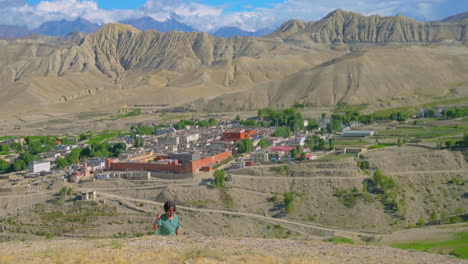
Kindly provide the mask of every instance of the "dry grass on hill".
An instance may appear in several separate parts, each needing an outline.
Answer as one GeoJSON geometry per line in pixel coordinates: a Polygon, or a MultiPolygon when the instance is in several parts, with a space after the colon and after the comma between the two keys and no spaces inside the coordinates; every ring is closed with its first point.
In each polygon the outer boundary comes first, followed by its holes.
{"type": "Polygon", "coordinates": [[[329,243],[312,241],[235,238],[219,238],[164,237],[153,236],[149,237],[126,239],[86,240],[61,240],[29,242],[15,242],[3,243],[0,249],[0,263],[141,263],[263,263],[403,263],[462,263],[464,261],[447,256],[372,246],[361,246],[329,243]]]}

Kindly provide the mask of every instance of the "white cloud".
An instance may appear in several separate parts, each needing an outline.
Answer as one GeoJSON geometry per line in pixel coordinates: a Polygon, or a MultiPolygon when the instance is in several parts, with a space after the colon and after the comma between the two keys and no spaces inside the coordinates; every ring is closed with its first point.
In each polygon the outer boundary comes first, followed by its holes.
{"type": "Polygon", "coordinates": [[[389,1],[381,0],[331,0],[327,1],[311,0],[288,0],[272,5],[268,8],[255,8],[251,4],[246,12],[234,12],[228,13],[224,11],[225,6],[208,6],[192,0],[148,0],[141,8],[132,10],[102,10],[93,0],[55,0],[43,1],[33,6],[28,5],[22,0],[0,0],[0,24],[25,24],[32,28],[37,26],[46,21],[65,19],[71,20],[77,17],[82,17],[96,23],[118,22],[125,19],[149,16],[161,21],[165,20],[170,17],[174,17],[181,21],[198,29],[208,31],[224,26],[236,26],[250,31],[267,27],[277,27],[283,22],[290,19],[300,19],[306,21],[313,21],[318,20],[330,12],[338,8],[348,11],[358,12],[367,15],[378,14],[384,16],[394,15],[399,13],[420,20],[427,20],[440,19],[440,8],[456,0],[393,0],[389,1]]]}

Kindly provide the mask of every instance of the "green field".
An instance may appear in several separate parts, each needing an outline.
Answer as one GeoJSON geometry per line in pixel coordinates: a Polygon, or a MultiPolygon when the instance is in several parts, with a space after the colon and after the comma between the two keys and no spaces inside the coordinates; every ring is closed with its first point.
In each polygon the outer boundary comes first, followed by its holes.
{"type": "Polygon", "coordinates": [[[408,127],[410,126],[402,127],[397,127],[396,129],[387,131],[379,131],[378,134],[380,136],[411,137],[420,138],[428,139],[426,138],[447,137],[461,135],[468,130],[468,124],[459,124],[457,125],[452,125],[430,126],[420,126],[408,127]]]}
{"type": "Polygon", "coordinates": [[[409,114],[413,114],[421,108],[431,108],[439,106],[446,105],[468,101],[468,97],[463,97],[465,98],[460,98],[444,100],[436,101],[428,103],[418,105],[414,106],[409,106],[393,108],[380,110],[374,112],[376,118],[387,118],[391,113],[398,112],[409,114]]]}
{"type": "Polygon", "coordinates": [[[370,146],[369,145],[369,149],[377,149],[386,147],[395,146],[396,146],[396,144],[390,143],[379,143],[381,144],[377,144],[370,146]]]}
{"type": "Polygon", "coordinates": [[[460,258],[468,259],[468,232],[460,232],[455,234],[451,240],[435,241],[426,241],[428,240],[420,241],[415,241],[407,243],[401,243],[390,245],[396,248],[423,251],[427,252],[446,253],[453,255],[460,258]]]}

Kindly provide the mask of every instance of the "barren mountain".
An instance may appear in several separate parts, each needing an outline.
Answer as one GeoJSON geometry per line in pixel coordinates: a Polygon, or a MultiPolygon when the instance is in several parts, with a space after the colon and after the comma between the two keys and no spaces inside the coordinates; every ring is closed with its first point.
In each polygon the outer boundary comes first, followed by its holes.
{"type": "Polygon", "coordinates": [[[453,16],[448,17],[440,21],[443,22],[452,22],[450,23],[457,22],[462,22],[467,19],[468,19],[468,12],[464,12],[453,16]]]}
{"type": "Polygon", "coordinates": [[[37,28],[32,31],[36,33],[44,35],[55,36],[65,36],[72,32],[79,32],[90,33],[96,31],[100,26],[85,19],[79,17],[73,21],[68,21],[63,19],[59,21],[49,21],[42,24],[37,28]]]}
{"type": "Polygon", "coordinates": [[[22,26],[6,25],[2,24],[1,26],[0,24],[0,38],[17,38],[26,36],[31,34],[32,32],[26,26],[22,26]]]}
{"type": "Polygon", "coordinates": [[[422,23],[399,15],[392,17],[382,17],[378,15],[366,16],[356,13],[343,11],[339,9],[329,14],[319,21],[306,23],[301,21],[293,20],[286,22],[276,31],[271,35],[275,36],[286,37],[298,35],[306,35],[316,42],[321,43],[331,43],[337,45],[344,43],[352,44],[355,43],[380,43],[399,42],[397,43],[420,42],[459,41],[466,42],[468,38],[466,31],[466,25],[457,23],[453,24],[433,22],[429,23],[422,23]]]}
{"type": "Polygon", "coordinates": [[[466,23],[421,23],[401,16],[391,17],[367,16],[336,10],[318,22],[289,21],[272,34],[262,38],[237,37],[228,39],[215,37],[202,33],[140,31],[128,25],[108,24],[88,35],[73,34],[65,39],[41,37],[31,39],[1,40],[0,45],[0,114],[7,115],[29,112],[81,112],[95,109],[115,111],[124,105],[145,104],[167,104],[171,107],[186,104],[197,109],[206,107],[211,110],[242,109],[254,109],[267,106],[288,106],[297,101],[315,105],[332,105],[341,101],[385,106],[433,100],[434,97],[467,96],[468,58],[466,23]]]}

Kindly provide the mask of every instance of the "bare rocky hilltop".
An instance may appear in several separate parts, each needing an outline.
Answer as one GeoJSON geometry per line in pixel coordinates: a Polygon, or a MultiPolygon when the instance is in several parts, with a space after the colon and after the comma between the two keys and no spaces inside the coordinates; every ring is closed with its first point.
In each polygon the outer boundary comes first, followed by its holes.
{"type": "Polygon", "coordinates": [[[379,107],[385,107],[431,101],[435,99],[467,96],[468,70],[467,21],[421,23],[399,15],[394,17],[368,16],[337,10],[317,22],[288,21],[272,34],[261,38],[244,37],[226,38],[214,37],[204,33],[140,31],[128,25],[108,24],[91,34],[73,33],[64,38],[37,36],[30,38],[0,40],[0,116],[6,117],[27,113],[73,113],[89,111],[116,111],[123,106],[146,105],[184,106],[197,110],[245,110],[266,107],[284,107],[299,102],[314,106],[327,106],[343,102],[351,104],[363,103],[379,107]]]}

